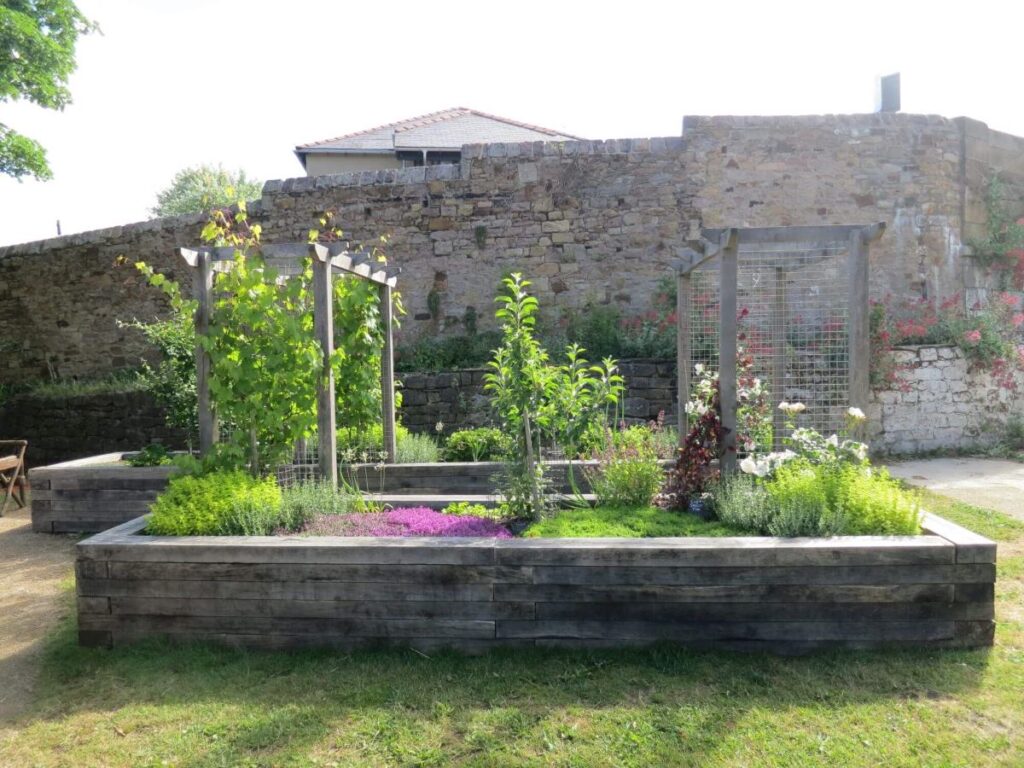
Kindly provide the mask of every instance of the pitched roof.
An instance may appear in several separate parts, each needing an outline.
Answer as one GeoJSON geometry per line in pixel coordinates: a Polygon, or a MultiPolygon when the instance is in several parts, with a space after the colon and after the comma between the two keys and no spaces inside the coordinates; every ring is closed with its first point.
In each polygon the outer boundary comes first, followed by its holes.
{"type": "Polygon", "coordinates": [[[295,152],[301,156],[307,153],[321,151],[388,152],[403,149],[459,149],[465,144],[540,141],[578,140],[579,137],[461,107],[457,107],[325,140],[297,146],[295,152]]]}

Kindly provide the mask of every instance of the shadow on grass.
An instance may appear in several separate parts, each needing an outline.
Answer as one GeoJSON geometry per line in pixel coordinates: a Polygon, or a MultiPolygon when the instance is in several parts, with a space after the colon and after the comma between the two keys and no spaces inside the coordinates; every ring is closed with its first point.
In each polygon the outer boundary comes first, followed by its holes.
{"type": "Polygon", "coordinates": [[[203,644],[182,646],[155,640],[113,651],[77,647],[73,616],[47,641],[37,709],[20,724],[67,722],[79,715],[97,713],[117,719],[126,711],[151,713],[164,707],[176,711],[175,744],[159,747],[176,753],[176,765],[250,764],[263,765],[321,749],[343,738],[386,763],[443,764],[457,754],[501,753],[526,739],[557,738],[578,712],[585,721],[625,719],[607,728],[615,739],[646,739],[663,751],[683,738],[687,755],[696,762],[715,751],[735,723],[751,708],[783,709],[809,707],[826,716],[865,704],[954,697],[978,688],[989,661],[988,651],[833,652],[792,658],[755,654],[693,651],[667,646],[638,650],[578,652],[504,649],[474,658],[447,652],[424,656],[408,650],[371,650],[349,653],[310,651],[291,653],[248,652],[203,644]],[[441,721],[447,722],[448,736],[427,739],[441,721]],[[638,716],[652,734],[630,734],[638,716]],[[183,755],[178,748],[186,742],[203,746],[183,755]]]}

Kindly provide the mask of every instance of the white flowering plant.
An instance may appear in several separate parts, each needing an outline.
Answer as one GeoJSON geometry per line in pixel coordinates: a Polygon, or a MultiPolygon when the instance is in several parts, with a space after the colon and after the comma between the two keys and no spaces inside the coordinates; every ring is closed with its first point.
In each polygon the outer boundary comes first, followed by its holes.
{"type": "MultiPolygon", "coordinates": [[[[737,354],[737,449],[742,453],[753,453],[759,446],[772,445],[772,426],[767,387],[761,379],[753,375],[753,359],[740,347],[737,354]]],[[[692,386],[692,396],[683,408],[689,419],[696,421],[706,413],[713,402],[718,388],[719,374],[699,362],[694,367],[695,380],[692,386]]]]}
{"type": "Polygon", "coordinates": [[[784,440],[785,450],[760,456],[750,455],[739,464],[742,472],[761,478],[770,477],[779,467],[798,457],[816,465],[847,465],[866,466],[868,462],[868,444],[852,439],[851,434],[867,419],[861,409],[854,407],[847,408],[844,429],[826,438],[816,430],[804,427],[797,428],[793,420],[807,408],[802,402],[790,403],[784,401],[777,407],[787,415],[787,427],[790,434],[784,440]]]}

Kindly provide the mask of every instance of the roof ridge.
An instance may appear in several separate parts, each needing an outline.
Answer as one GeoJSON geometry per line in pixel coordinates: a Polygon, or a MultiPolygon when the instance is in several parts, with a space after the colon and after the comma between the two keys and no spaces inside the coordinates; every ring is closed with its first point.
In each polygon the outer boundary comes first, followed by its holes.
{"type": "Polygon", "coordinates": [[[347,139],[354,138],[390,128],[396,133],[402,132],[471,114],[500,122],[553,136],[563,136],[573,140],[583,140],[581,137],[531,124],[506,118],[466,107],[453,107],[448,109],[442,110],[341,135],[336,137],[308,143],[295,146],[297,150],[309,149],[347,139]]]}

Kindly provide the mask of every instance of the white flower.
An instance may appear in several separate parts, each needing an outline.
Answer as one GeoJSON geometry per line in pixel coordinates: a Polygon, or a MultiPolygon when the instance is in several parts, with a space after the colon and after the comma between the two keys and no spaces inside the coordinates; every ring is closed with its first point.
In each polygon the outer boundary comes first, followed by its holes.
{"type": "Polygon", "coordinates": [[[751,456],[747,456],[741,461],[739,466],[742,471],[747,474],[757,474],[758,466],[756,461],[751,456]]]}
{"type": "Polygon", "coordinates": [[[839,442],[837,434],[833,434],[825,440],[826,444],[835,448],[839,448],[839,442]]]}
{"type": "Polygon", "coordinates": [[[440,433],[444,430],[444,426],[443,422],[439,421],[435,424],[435,432],[440,433]]]}
{"type": "Polygon", "coordinates": [[[777,407],[781,410],[790,415],[798,414],[806,410],[806,405],[798,402],[790,403],[784,401],[777,407]]]}
{"type": "Polygon", "coordinates": [[[694,365],[694,370],[697,375],[701,375],[704,373],[705,367],[703,363],[698,363],[694,365]]]}
{"type": "Polygon", "coordinates": [[[858,422],[863,421],[867,418],[864,413],[861,409],[854,407],[850,407],[847,411],[848,418],[852,420],[858,422]]]}

